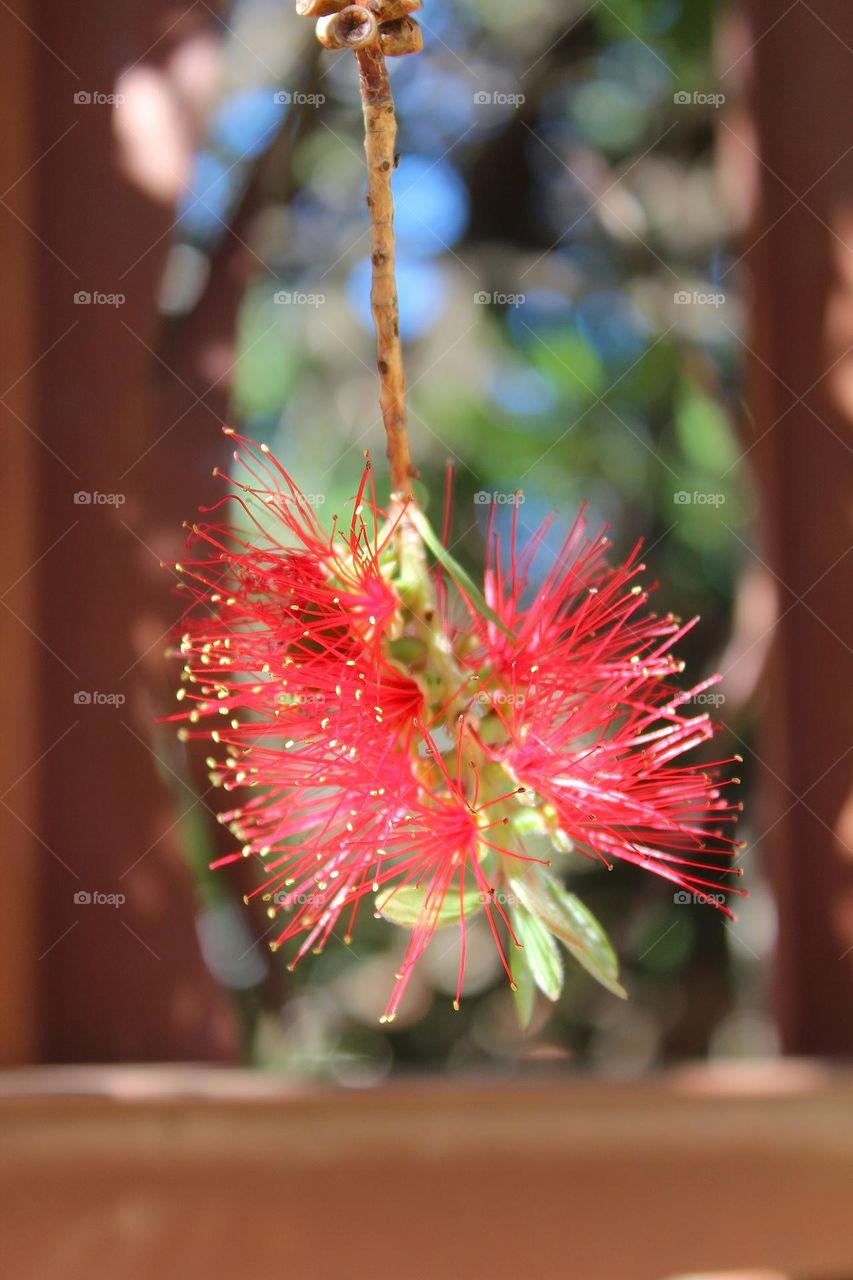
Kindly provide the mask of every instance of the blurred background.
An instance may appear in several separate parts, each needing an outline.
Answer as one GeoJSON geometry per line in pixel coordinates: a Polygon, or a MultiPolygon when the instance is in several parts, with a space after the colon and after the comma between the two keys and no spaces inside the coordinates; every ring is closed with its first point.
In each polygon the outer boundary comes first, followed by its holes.
{"type": "Polygon", "coordinates": [[[0,811],[6,891],[0,899],[0,1055],[7,1063],[181,1060],[247,1064],[259,1070],[362,1087],[401,1072],[536,1073],[562,1065],[629,1079],[677,1059],[765,1059],[786,1052],[844,1056],[853,1044],[853,923],[850,483],[853,324],[851,16],[842,4],[712,3],[708,0],[425,0],[423,54],[390,65],[401,127],[396,187],[400,293],[414,452],[433,503],[440,503],[447,461],[454,463],[453,554],[476,570],[492,504],[505,528],[516,489],[524,531],[557,514],[538,559],[542,573],[583,499],[623,553],[641,536],[660,609],[703,619],[683,647],[691,683],[719,670],[723,681],[710,694],[725,754],[742,754],[745,898],[734,925],[626,867],[609,876],[581,862],[575,882],[616,943],[631,1001],[617,1002],[578,969],[556,1009],[543,1002],[523,1035],[490,938],[473,930],[462,1013],[451,1010],[458,958],[449,934],[430,947],[393,1030],[377,1024],[400,957],[400,935],[370,920],[350,951],[334,947],[290,973],[263,943],[268,920],[242,904],[254,868],[209,873],[209,861],[227,848],[203,766],[156,719],[171,710],[177,671],[163,656],[184,605],[163,562],[181,558],[183,522],[216,493],[210,470],[228,459],[218,426],[227,421],[272,446],[325,518],[346,507],[366,448],[383,460],[371,327],[362,127],[353,59],[324,52],[286,1],[90,3],[84,15],[54,1],[2,6],[4,81],[14,106],[3,122],[4,435],[2,632],[7,704],[0,811]]]}

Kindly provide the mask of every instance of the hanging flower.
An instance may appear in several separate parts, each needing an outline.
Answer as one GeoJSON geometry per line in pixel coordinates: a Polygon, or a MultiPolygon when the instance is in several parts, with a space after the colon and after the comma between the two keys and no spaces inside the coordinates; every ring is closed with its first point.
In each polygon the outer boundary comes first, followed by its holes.
{"type": "Polygon", "coordinates": [[[456,1007],[462,992],[467,921],[483,911],[514,989],[534,984],[555,1000],[563,983],[559,943],[607,987],[621,995],[616,958],[598,922],[562,882],[576,856],[640,865],[730,915],[720,885],[739,872],[729,864],[736,847],[726,829],[736,816],[718,765],[683,763],[684,756],[714,736],[708,715],[686,715],[686,704],[714,681],[685,692],[674,682],[682,667],[671,651],[690,627],[648,611],[638,547],[620,567],[607,564],[607,539],[589,534],[585,512],[579,515],[538,590],[531,590],[532,560],[549,532],[546,524],[520,548],[516,515],[506,564],[492,528],[482,595],[411,502],[394,502],[392,514],[378,508],[368,461],[348,521],[323,529],[309,502],[264,446],[238,437],[235,459],[242,471],[224,502],[236,507],[236,521],[192,526],[193,557],[179,567],[195,602],[180,645],[185,660],[178,715],[184,736],[212,741],[211,778],[242,801],[222,814],[239,844],[220,864],[255,855],[265,867],[260,893],[275,924],[272,946],[291,948],[292,964],[336,935],[348,942],[362,906],[411,933],[385,1017],[393,1018],[413,969],[437,929],[456,924],[462,936],[456,1007]]]}

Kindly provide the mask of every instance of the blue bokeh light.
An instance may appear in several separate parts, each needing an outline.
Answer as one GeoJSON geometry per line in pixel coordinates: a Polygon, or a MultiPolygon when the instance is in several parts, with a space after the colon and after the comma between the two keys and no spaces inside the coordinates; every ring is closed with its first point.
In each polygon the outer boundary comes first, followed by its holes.
{"type": "Polygon", "coordinates": [[[222,148],[242,158],[252,158],[270,144],[287,111],[286,95],[266,87],[243,90],[228,97],[219,105],[211,120],[210,133],[212,140],[222,148]]]}
{"type": "Polygon", "coordinates": [[[564,328],[573,321],[574,308],[570,300],[556,290],[541,288],[526,293],[524,304],[517,307],[510,307],[507,312],[507,325],[511,336],[520,343],[527,345],[533,340],[531,330],[536,334],[549,330],[564,328]]]}
{"type": "Polygon", "coordinates": [[[447,146],[459,140],[475,120],[474,96],[470,81],[452,72],[433,68],[426,59],[416,67],[410,77],[401,82],[395,93],[399,116],[404,130],[411,124],[411,144],[424,154],[434,150],[443,153],[447,146]]]}
{"type": "Polygon", "coordinates": [[[177,220],[184,232],[203,238],[208,237],[222,229],[236,189],[235,173],[220,158],[208,151],[201,151],[195,157],[188,187],[178,203],[177,220]]]}
{"type": "MultiPolygon", "coordinates": [[[[447,290],[445,279],[436,265],[401,255],[397,262],[397,278],[400,313],[400,331],[403,342],[417,340],[430,331],[439,320],[446,304],[447,290]]],[[[347,295],[350,306],[365,331],[373,331],[370,297],[372,267],[369,258],[364,258],[351,270],[347,283],[347,295]]]]}
{"type": "Polygon", "coordinates": [[[519,367],[515,368],[498,367],[491,374],[488,381],[489,393],[499,407],[515,416],[536,416],[554,408],[558,401],[558,396],[554,387],[540,372],[532,368],[519,367]]]}
{"type": "Polygon", "coordinates": [[[605,363],[612,365],[634,360],[645,350],[648,338],[646,321],[633,302],[622,293],[614,290],[602,290],[590,293],[579,302],[577,309],[577,326],[579,334],[587,341],[605,363]]]}
{"type": "Polygon", "coordinates": [[[398,241],[409,253],[421,256],[433,256],[458,243],[468,226],[469,200],[467,189],[456,168],[447,161],[434,162],[422,156],[410,155],[402,158],[395,180],[396,213],[395,219],[398,241]]]}

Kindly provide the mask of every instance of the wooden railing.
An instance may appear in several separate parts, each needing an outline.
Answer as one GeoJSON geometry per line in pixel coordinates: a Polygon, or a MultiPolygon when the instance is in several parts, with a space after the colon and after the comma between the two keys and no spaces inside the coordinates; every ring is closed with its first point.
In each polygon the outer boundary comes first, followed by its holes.
{"type": "Polygon", "coordinates": [[[642,1084],[611,1084],[581,1080],[414,1082],[368,1091],[339,1091],[295,1086],[256,1074],[191,1068],[49,1069],[8,1074],[0,1080],[0,1218],[4,1275],[17,1279],[227,1280],[276,1275],[364,1280],[397,1276],[410,1280],[477,1276],[571,1280],[659,1280],[676,1275],[769,1269],[773,1276],[834,1280],[853,1276],[853,1077],[803,1062],[763,1068],[685,1071],[642,1084]]]}

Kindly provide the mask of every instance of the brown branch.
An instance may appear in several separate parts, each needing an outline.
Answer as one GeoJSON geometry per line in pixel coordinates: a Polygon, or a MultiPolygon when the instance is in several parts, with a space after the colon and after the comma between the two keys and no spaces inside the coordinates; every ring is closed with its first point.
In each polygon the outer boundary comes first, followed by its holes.
{"type": "Polygon", "coordinates": [[[371,305],[377,336],[377,366],[380,378],[380,402],[387,439],[387,453],[390,465],[392,494],[399,499],[413,500],[412,480],[417,474],[411,460],[405,404],[405,379],[399,330],[399,314],[395,267],[395,246],[391,181],[394,167],[397,128],[394,104],[383,53],[376,44],[356,50],[365,126],[365,146],[368,170],[368,206],[371,218],[371,250],[372,272],[371,305]]]}
{"type": "Polygon", "coordinates": [[[380,403],[386,433],[392,495],[399,504],[415,500],[411,481],[418,475],[411,461],[405,403],[405,378],[399,330],[399,312],[395,268],[394,210],[391,181],[394,167],[397,127],[394,103],[384,58],[420,52],[423,42],[419,26],[409,15],[421,7],[422,0],[366,0],[359,4],[347,4],[345,0],[297,0],[297,12],[317,18],[316,34],[323,47],[333,50],[349,48],[356,54],[365,127],[365,145],[368,173],[368,204],[371,220],[371,253],[372,269],[371,308],[377,336],[377,366],[380,378],[380,403]]]}

